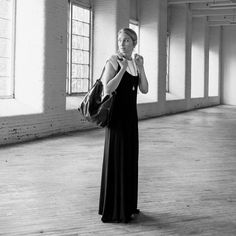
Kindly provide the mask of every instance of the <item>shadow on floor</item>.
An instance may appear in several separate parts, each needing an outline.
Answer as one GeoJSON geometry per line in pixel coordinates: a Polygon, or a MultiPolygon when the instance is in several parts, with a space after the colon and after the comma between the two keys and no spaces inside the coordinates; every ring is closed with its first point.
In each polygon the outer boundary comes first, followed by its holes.
{"type": "Polygon", "coordinates": [[[140,214],[134,217],[134,220],[132,221],[132,225],[139,226],[142,228],[142,231],[147,231],[147,232],[151,231],[166,232],[175,234],[180,235],[200,235],[205,231],[204,229],[207,222],[211,221],[211,217],[209,216],[197,216],[195,217],[191,215],[191,216],[172,214],[168,213],[164,213],[144,212],[140,212],[140,214]]]}

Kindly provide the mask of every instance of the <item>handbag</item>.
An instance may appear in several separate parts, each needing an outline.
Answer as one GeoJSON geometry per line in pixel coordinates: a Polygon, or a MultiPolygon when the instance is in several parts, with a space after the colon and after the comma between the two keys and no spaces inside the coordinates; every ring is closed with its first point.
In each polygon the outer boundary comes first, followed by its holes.
{"type": "Polygon", "coordinates": [[[99,126],[103,127],[108,126],[110,125],[112,113],[114,102],[116,95],[116,91],[112,92],[112,94],[111,95],[107,95],[103,98],[102,99],[103,91],[103,84],[101,80],[102,77],[105,69],[105,66],[103,69],[100,77],[86,94],[83,99],[78,109],[84,117],[84,118],[90,122],[92,122],[99,126]]]}

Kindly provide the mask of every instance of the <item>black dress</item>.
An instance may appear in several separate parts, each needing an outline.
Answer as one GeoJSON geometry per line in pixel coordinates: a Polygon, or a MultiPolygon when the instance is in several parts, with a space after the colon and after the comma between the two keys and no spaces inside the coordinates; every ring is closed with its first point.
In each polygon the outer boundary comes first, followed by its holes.
{"type": "Polygon", "coordinates": [[[138,76],[133,76],[126,71],[123,76],[117,89],[117,94],[114,105],[114,110],[112,116],[110,127],[105,129],[105,134],[104,157],[103,161],[101,185],[99,208],[99,213],[102,217],[102,222],[123,222],[127,223],[131,219],[131,215],[136,212],[137,206],[138,184],[138,127],[137,110],[136,106],[137,98],[138,76]]]}

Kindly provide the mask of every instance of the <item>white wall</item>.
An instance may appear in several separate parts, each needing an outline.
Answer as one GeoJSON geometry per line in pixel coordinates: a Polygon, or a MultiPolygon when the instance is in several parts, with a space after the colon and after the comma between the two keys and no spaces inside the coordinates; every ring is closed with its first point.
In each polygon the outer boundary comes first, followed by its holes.
{"type": "Polygon", "coordinates": [[[232,26],[228,26],[223,28],[223,35],[222,56],[222,75],[223,79],[222,84],[222,103],[225,104],[232,105],[236,105],[236,27],[232,26]]]}
{"type": "Polygon", "coordinates": [[[171,94],[170,99],[183,99],[185,96],[185,76],[186,68],[185,70],[186,64],[186,45],[187,15],[186,6],[178,5],[177,6],[173,5],[170,9],[169,29],[170,37],[170,43],[169,76],[169,91],[171,94]]]}

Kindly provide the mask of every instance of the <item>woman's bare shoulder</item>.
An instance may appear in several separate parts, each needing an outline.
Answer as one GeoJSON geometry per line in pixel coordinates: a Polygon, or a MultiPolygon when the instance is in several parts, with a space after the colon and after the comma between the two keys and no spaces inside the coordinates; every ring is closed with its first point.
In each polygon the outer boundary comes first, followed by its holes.
{"type": "Polygon", "coordinates": [[[102,81],[106,82],[106,83],[112,79],[116,73],[116,72],[118,68],[117,56],[115,55],[110,56],[108,59],[107,59],[104,73],[102,77],[102,81]]]}
{"type": "Polygon", "coordinates": [[[114,55],[112,55],[108,58],[107,62],[109,62],[111,64],[115,71],[116,71],[118,67],[117,56],[115,53],[114,55]]]}

